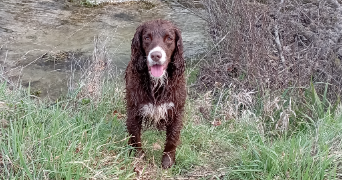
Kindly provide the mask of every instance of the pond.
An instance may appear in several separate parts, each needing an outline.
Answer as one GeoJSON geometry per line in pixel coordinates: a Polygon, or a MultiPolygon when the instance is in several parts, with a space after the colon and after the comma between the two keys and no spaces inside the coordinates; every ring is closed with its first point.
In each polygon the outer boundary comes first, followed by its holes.
{"type": "Polygon", "coordinates": [[[124,70],[130,58],[130,43],[136,28],[140,24],[145,21],[155,19],[166,19],[174,22],[181,29],[185,48],[185,57],[190,58],[202,53],[206,49],[205,26],[204,20],[197,16],[183,5],[178,3],[160,1],[156,3],[133,3],[107,4],[94,7],[81,6],[61,0],[1,0],[0,5],[0,60],[3,76],[9,77],[12,81],[20,81],[22,85],[27,86],[30,84],[32,88],[39,92],[40,96],[47,96],[53,99],[67,90],[67,83],[70,76],[70,62],[66,61],[64,57],[72,57],[80,59],[90,58],[94,47],[94,37],[98,36],[104,37],[107,51],[110,59],[119,69],[124,70]],[[53,63],[49,62],[53,58],[53,63]]]}

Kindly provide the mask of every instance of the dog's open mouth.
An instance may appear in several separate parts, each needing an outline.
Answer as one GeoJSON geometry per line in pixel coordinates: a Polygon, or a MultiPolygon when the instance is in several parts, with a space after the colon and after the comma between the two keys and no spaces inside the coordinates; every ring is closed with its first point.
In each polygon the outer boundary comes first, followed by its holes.
{"type": "Polygon", "coordinates": [[[155,77],[161,77],[163,75],[164,71],[164,66],[162,65],[156,64],[152,66],[151,65],[150,70],[151,74],[155,77]]]}

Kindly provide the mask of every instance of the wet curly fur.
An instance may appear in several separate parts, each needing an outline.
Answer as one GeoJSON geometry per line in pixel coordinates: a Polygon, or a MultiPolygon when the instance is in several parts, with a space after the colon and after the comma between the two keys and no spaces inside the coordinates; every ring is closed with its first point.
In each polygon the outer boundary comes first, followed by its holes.
{"type": "Polygon", "coordinates": [[[126,82],[127,119],[126,124],[129,135],[130,135],[129,144],[137,150],[136,155],[142,155],[143,151],[141,145],[141,135],[142,123],[146,121],[152,121],[158,126],[163,126],[166,131],[166,141],[162,159],[162,168],[170,168],[175,163],[175,153],[180,137],[180,132],[183,125],[182,121],[184,112],[184,108],[186,96],[186,82],[184,74],[185,68],[185,63],[183,55],[183,45],[180,31],[171,22],[164,20],[153,20],[142,24],[138,27],[132,40],[131,49],[131,60],[128,65],[125,76],[126,82]],[[165,63],[163,63],[164,71],[162,77],[154,77],[151,73],[151,68],[149,64],[154,61],[158,62],[159,59],[151,61],[151,52],[155,52],[156,47],[160,47],[161,51],[165,54],[165,63]]]}

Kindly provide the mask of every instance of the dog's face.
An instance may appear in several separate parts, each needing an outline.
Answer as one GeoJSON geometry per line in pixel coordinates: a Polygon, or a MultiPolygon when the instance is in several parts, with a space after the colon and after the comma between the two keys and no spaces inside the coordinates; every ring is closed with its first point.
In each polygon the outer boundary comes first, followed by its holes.
{"type": "Polygon", "coordinates": [[[167,67],[171,60],[171,58],[176,46],[176,34],[175,29],[168,24],[158,24],[157,26],[154,24],[147,24],[144,28],[142,32],[141,40],[143,49],[147,57],[147,65],[151,76],[158,78],[162,77],[165,73],[167,67]]]}

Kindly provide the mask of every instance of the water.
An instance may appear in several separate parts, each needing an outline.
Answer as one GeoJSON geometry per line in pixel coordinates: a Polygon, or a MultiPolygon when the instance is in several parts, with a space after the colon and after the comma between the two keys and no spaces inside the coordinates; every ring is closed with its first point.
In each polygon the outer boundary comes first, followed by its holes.
{"type": "Polygon", "coordinates": [[[124,69],[130,59],[130,43],[136,28],[140,24],[145,21],[159,18],[173,21],[182,31],[185,50],[185,57],[191,57],[204,51],[206,47],[204,26],[205,24],[203,20],[192,13],[181,5],[161,2],[154,6],[141,4],[139,5],[130,3],[115,5],[106,5],[95,7],[85,7],[68,4],[63,0],[2,0],[0,3],[0,60],[1,66],[7,77],[13,80],[19,79],[26,87],[30,83],[34,91],[39,92],[41,96],[55,97],[66,91],[67,87],[67,82],[70,76],[70,62],[65,61],[65,56],[83,59],[89,58],[93,52],[95,36],[106,37],[106,45],[109,56],[117,67],[124,69]],[[62,61],[56,63],[56,59],[62,61]]]}

